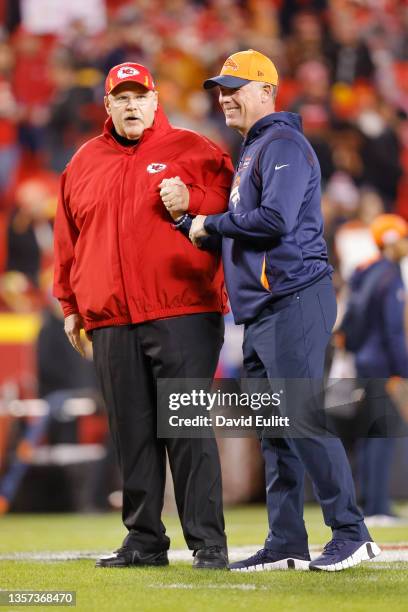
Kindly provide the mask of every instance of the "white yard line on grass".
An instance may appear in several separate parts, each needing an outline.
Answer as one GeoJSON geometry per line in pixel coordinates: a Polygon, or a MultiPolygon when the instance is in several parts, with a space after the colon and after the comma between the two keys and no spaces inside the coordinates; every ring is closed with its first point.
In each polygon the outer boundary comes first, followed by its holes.
{"type": "MultiPolygon", "coordinates": [[[[0,553],[0,561],[13,560],[26,561],[53,562],[86,559],[96,559],[104,554],[108,554],[110,551],[41,551],[37,552],[28,552],[0,553]]],[[[385,544],[380,544],[383,553],[368,563],[408,562],[408,543],[404,542],[403,543],[385,544]]],[[[235,561],[246,558],[252,555],[257,551],[259,547],[253,546],[244,546],[242,547],[233,547],[229,549],[229,557],[230,561],[235,561]]],[[[184,550],[169,550],[169,561],[182,561],[187,562],[192,560],[192,551],[184,550]]],[[[321,553],[322,547],[311,546],[311,559],[315,558],[321,553]]]]}
{"type": "Polygon", "coordinates": [[[182,589],[194,590],[201,589],[205,590],[209,589],[224,590],[243,590],[247,591],[264,590],[268,590],[267,586],[248,584],[220,584],[216,583],[214,584],[208,583],[200,585],[196,584],[186,584],[182,583],[174,584],[158,583],[148,584],[148,588],[157,589],[182,589]]]}

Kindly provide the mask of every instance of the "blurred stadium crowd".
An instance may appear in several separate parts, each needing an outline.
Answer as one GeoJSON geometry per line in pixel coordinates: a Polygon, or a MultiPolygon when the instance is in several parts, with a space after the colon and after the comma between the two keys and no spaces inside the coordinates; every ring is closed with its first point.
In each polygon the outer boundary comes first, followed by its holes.
{"type": "MultiPolygon", "coordinates": [[[[101,131],[104,119],[103,92],[104,77],[111,66],[128,60],[146,64],[157,79],[161,102],[173,124],[198,131],[218,142],[236,159],[241,139],[226,128],[215,95],[202,91],[202,80],[218,72],[226,56],[241,49],[254,48],[273,58],[281,77],[276,109],[301,113],[305,133],[314,146],[321,165],[325,228],[339,296],[354,266],[376,252],[367,227],[381,212],[395,212],[408,220],[408,1],[402,0],[75,0],[61,3],[54,0],[0,0],[0,360],[0,397],[6,400],[47,397],[63,389],[94,388],[93,372],[80,362],[63,336],[61,314],[51,295],[52,261],[52,226],[56,205],[59,175],[78,146],[101,131]]],[[[88,415],[84,412],[80,433],[55,433],[55,441],[105,442],[106,428],[98,412],[88,415]]],[[[235,375],[240,369],[240,333],[230,320],[219,375],[235,375]]],[[[5,464],[1,462],[16,430],[12,419],[0,418],[0,476],[5,464]]],[[[33,440],[45,433],[37,431],[33,440]]]]}

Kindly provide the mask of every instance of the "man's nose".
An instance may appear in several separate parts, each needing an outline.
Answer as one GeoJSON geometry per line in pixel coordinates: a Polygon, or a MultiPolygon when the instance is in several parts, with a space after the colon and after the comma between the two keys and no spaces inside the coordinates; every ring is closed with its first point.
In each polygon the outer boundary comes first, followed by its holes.
{"type": "Polygon", "coordinates": [[[139,109],[140,108],[140,104],[139,100],[135,97],[129,97],[129,99],[127,101],[126,108],[131,109],[135,108],[139,109]]]}
{"type": "Polygon", "coordinates": [[[230,100],[231,98],[231,94],[227,92],[224,92],[220,91],[219,96],[219,103],[222,104],[222,103],[230,100]]]}

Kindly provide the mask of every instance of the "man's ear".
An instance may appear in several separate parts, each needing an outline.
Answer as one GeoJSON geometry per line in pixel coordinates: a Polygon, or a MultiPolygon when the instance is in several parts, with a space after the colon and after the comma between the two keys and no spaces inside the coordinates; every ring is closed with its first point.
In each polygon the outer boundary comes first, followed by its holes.
{"type": "Polygon", "coordinates": [[[263,102],[267,102],[271,97],[273,92],[272,91],[272,87],[270,84],[266,83],[265,83],[262,88],[262,100],[263,102]]]}
{"type": "Polygon", "coordinates": [[[105,96],[104,99],[104,103],[106,111],[109,116],[111,116],[111,108],[110,101],[108,96],[105,96]]]}
{"type": "Polygon", "coordinates": [[[154,91],[155,103],[155,111],[157,110],[158,104],[158,91],[154,91]]]}

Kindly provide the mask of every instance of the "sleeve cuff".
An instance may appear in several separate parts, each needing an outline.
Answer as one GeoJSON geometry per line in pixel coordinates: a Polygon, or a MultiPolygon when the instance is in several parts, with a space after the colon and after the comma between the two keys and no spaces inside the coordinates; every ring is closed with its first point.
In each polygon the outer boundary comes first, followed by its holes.
{"type": "Polygon", "coordinates": [[[220,223],[222,219],[227,213],[220,213],[222,214],[211,215],[207,216],[204,222],[204,228],[207,232],[209,234],[223,234],[220,230],[220,223]]]}
{"type": "Polygon", "coordinates": [[[178,228],[182,226],[185,222],[189,215],[187,214],[189,213],[186,213],[184,214],[176,220],[172,220],[173,226],[176,228],[178,228]]]}
{"type": "Polygon", "coordinates": [[[65,318],[70,315],[75,314],[79,314],[78,306],[64,300],[59,299],[59,302],[65,318]]]}
{"type": "Polygon", "coordinates": [[[191,226],[192,220],[191,216],[187,213],[186,213],[176,221],[173,220],[173,229],[183,231],[189,231],[191,226]]]}
{"type": "Polygon", "coordinates": [[[187,185],[189,193],[189,199],[188,212],[193,215],[196,215],[200,214],[200,209],[205,197],[205,189],[198,185],[187,185]]]}

